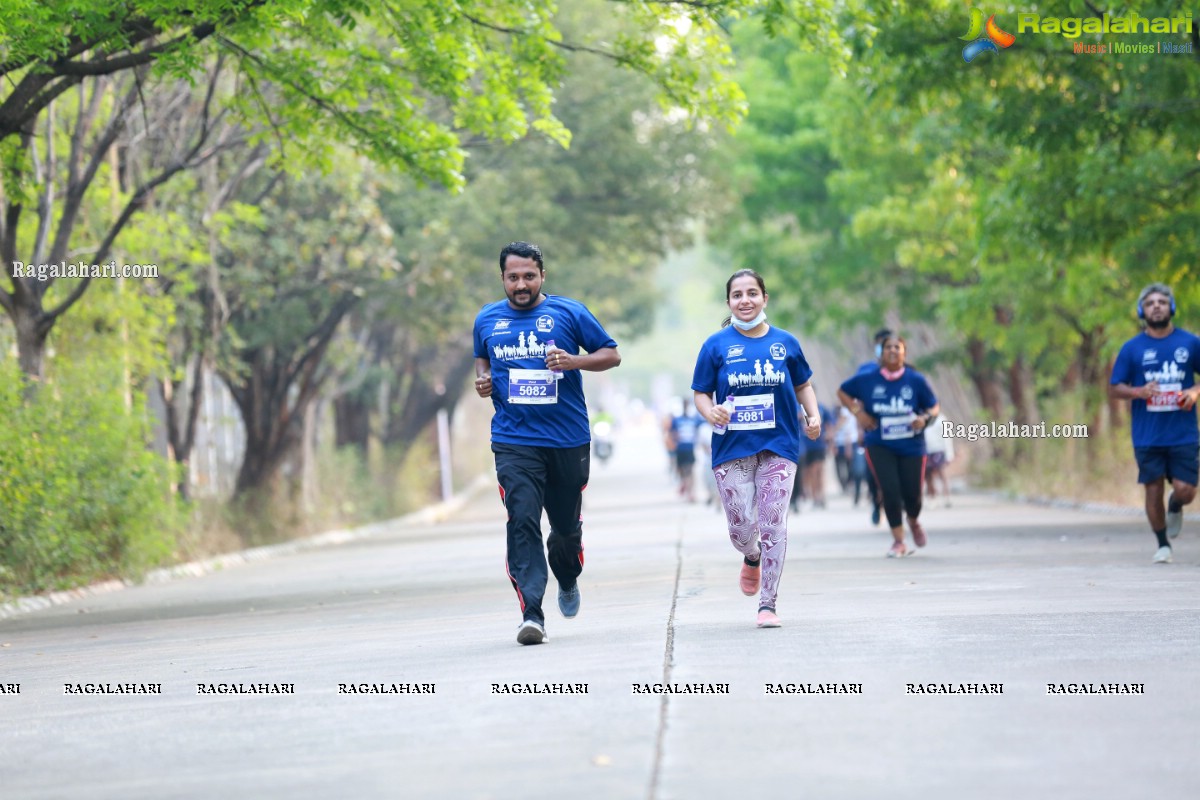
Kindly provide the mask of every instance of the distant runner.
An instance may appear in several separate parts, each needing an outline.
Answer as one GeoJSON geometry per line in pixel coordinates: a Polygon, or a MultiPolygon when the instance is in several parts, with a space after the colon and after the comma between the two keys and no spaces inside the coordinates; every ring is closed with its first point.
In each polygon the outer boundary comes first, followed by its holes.
{"type": "MultiPolygon", "coordinates": [[[[856,370],[855,375],[866,373],[873,373],[878,370],[882,356],[883,343],[892,333],[891,329],[883,328],[875,332],[873,337],[874,359],[863,363],[856,370]]],[[[878,525],[881,519],[882,503],[882,495],[873,471],[869,469],[866,472],[866,482],[869,496],[872,504],[871,519],[873,525],[878,525]]]]}
{"type": "Polygon", "coordinates": [[[906,342],[893,332],[884,339],[880,366],[873,372],[861,371],[844,382],[838,390],[839,400],[853,412],[864,432],[868,463],[881,491],[883,508],[894,540],[887,557],[902,557],[911,554],[906,545],[903,524],[905,514],[917,548],[926,546],[927,538],[919,519],[922,506],[925,442],[923,431],[939,413],[938,401],[924,376],[905,363],[906,342]]]}
{"type": "Polygon", "coordinates": [[[699,429],[704,423],[703,418],[698,415],[693,404],[689,402],[684,405],[683,412],[672,418],[668,432],[673,444],[674,456],[679,484],[679,494],[688,502],[695,502],[694,480],[696,457],[696,445],[699,429]]]}
{"type": "Polygon", "coordinates": [[[1195,407],[1200,388],[1195,385],[1194,374],[1200,367],[1200,338],[1173,325],[1176,306],[1172,290],[1164,284],[1153,283],[1143,289],[1138,298],[1136,313],[1145,330],[1124,344],[1114,364],[1109,390],[1110,398],[1131,401],[1131,431],[1139,483],[1144,484],[1146,516],[1159,545],[1153,557],[1153,563],[1170,563],[1172,558],[1171,540],[1179,535],[1183,522],[1183,506],[1192,502],[1196,494],[1200,440],[1195,407]],[[1165,480],[1171,482],[1172,490],[1164,513],[1165,480]]]}

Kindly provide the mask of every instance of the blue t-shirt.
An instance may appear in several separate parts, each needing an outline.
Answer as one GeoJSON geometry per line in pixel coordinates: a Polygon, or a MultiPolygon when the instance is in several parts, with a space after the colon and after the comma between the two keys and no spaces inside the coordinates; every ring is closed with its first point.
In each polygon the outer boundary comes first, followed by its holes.
{"type": "Polygon", "coordinates": [[[616,348],[617,344],[582,303],[563,296],[548,295],[539,305],[527,310],[514,309],[506,299],[484,306],[474,323],[474,356],[490,359],[494,413],[491,429],[493,442],[510,444],[559,448],[576,447],[590,443],[591,435],[580,370],[566,370],[558,380],[546,369],[545,355],[550,339],[556,347],[574,355],[583,350],[590,353],[603,348],[616,348]]]}
{"type": "Polygon", "coordinates": [[[1131,427],[1133,447],[1191,445],[1200,444],[1196,408],[1184,412],[1178,405],[1179,393],[1194,386],[1194,374],[1200,367],[1200,337],[1177,328],[1164,338],[1154,338],[1143,332],[1124,344],[1115,361],[1110,384],[1123,383],[1133,387],[1140,387],[1154,381],[1158,381],[1160,393],[1149,400],[1132,399],[1131,427]]]}
{"type": "Polygon", "coordinates": [[[673,417],[670,428],[673,433],[677,451],[693,452],[699,427],[703,421],[697,414],[683,414],[673,417]]]}
{"type": "Polygon", "coordinates": [[[865,433],[864,444],[868,446],[883,446],[902,456],[921,455],[925,453],[924,435],[914,432],[912,424],[916,415],[923,413],[937,404],[937,400],[925,377],[911,367],[906,366],[902,375],[894,380],[886,380],[878,368],[873,372],[861,372],[846,380],[839,388],[848,395],[860,401],[864,410],[875,419],[878,427],[865,433]]]}
{"type": "Polygon", "coordinates": [[[709,336],[698,353],[691,389],[712,395],[718,404],[733,394],[737,406],[725,435],[714,435],[712,441],[712,462],[714,466],[736,459],[768,451],[798,463],[800,454],[799,404],[795,395],[795,388],[808,382],[813,374],[796,337],[786,331],[772,326],[763,337],[752,338],[729,326],[709,336]]]}

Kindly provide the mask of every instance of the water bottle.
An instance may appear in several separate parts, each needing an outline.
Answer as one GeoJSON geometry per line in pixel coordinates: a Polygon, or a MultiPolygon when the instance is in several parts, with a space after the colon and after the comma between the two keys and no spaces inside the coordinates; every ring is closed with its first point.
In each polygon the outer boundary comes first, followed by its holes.
{"type": "MultiPolygon", "coordinates": [[[[555,369],[550,369],[551,372],[556,380],[560,380],[563,376],[563,371],[555,369]]],[[[547,348],[556,347],[554,339],[547,339],[546,344],[547,348]]]]}
{"type": "MultiPolygon", "coordinates": [[[[734,407],[734,396],[729,395],[721,405],[721,406],[725,408],[732,414],[734,407]]],[[[713,433],[719,435],[724,435],[727,429],[726,425],[713,425],[713,433]]]]}

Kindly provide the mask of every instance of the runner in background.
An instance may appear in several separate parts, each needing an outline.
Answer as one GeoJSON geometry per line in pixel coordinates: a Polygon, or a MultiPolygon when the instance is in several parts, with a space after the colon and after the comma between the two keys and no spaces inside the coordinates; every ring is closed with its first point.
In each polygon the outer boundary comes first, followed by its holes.
{"type": "Polygon", "coordinates": [[[938,424],[927,426],[924,432],[925,444],[927,456],[926,467],[926,493],[929,498],[935,498],[939,491],[936,484],[940,483],[945,508],[950,506],[950,487],[946,469],[954,458],[954,450],[953,441],[942,435],[947,418],[943,416],[938,420],[938,424]]]}
{"type": "Polygon", "coordinates": [[[833,440],[835,451],[835,470],[841,489],[844,493],[848,492],[852,479],[852,469],[855,450],[858,444],[859,436],[857,421],[851,411],[843,405],[839,404],[837,421],[833,433],[833,440]]]}
{"type": "Polygon", "coordinates": [[[671,433],[671,427],[674,419],[684,411],[677,397],[672,396],[666,412],[661,418],[660,423],[663,444],[667,454],[667,464],[668,474],[673,482],[678,482],[678,469],[675,454],[675,440],[671,433]]]}
{"type": "Polygon", "coordinates": [[[713,431],[712,426],[702,418],[697,432],[696,451],[697,460],[701,466],[700,470],[705,489],[705,506],[715,506],[717,511],[723,511],[719,497],[719,492],[714,474],[710,467],[712,460],[712,447],[713,431]]]}
{"type": "MultiPolygon", "coordinates": [[[[883,328],[874,333],[873,344],[875,359],[861,364],[856,370],[855,375],[874,372],[878,370],[882,353],[883,343],[893,332],[887,328],[883,328]]],[[[882,497],[874,472],[868,468],[865,479],[872,506],[871,519],[873,525],[878,525],[881,519],[882,497]]],[[[865,432],[860,428],[860,431],[865,438],[865,432]]]]}
{"type": "Polygon", "coordinates": [[[1145,329],[1123,345],[1114,363],[1109,390],[1110,398],[1131,401],[1131,435],[1138,472],[1138,482],[1144,486],[1146,516],[1158,544],[1153,563],[1171,563],[1173,550],[1170,541],[1179,535],[1183,522],[1183,507],[1192,502],[1196,494],[1200,440],[1195,407],[1200,388],[1195,385],[1194,374],[1200,367],[1200,338],[1173,325],[1176,306],[1172,290],[1164,284],[1154,283],[1144,288],[1138,298],[1136,312],[1145,329]],[[1164,512],[1165,483],[1170,481],[1172,489],[1164,512]]]}
{"type": "Polygon", "coordinates": [[[692,402],[687,402],[683,407],[683,412],[672,418],[668,432],[674,456],[679,484],[679,494],[688,502],[695,502],[694,480],[696,457],[695,447],[698,431],[704,420],[699,416],[692,402]]]}
{"type": "Polygon", "coordinates": [[[925,456],[923,430],[939,414],[938,402],[924,376],[905,363],[906,345],[901,337],[891,333],[884,341],[880,367],[874,372],[860,372],[843,383],[838,392],[840,401],[854,412],[861,428],[866,431],[865,440],[869,465],[881,490],[883,506],[894,541],[887,557],[901,557],[912,553],[905,545],[903,523],[905,514],[917,548],[926,546],[926,535],[918,518],[922,507],[922,485],[925,456]]]}
{"type": "Polygon", "coordinates": [[[822,427],[822,436],[814,440],[802,438],[804,463],[803,470],[803,482],[808,498],[815,509],[826,509],[825,471],[827,454],[830,448],[830,435],[835,422],[835,417],[826,405],[818,403],[822,427]]]}

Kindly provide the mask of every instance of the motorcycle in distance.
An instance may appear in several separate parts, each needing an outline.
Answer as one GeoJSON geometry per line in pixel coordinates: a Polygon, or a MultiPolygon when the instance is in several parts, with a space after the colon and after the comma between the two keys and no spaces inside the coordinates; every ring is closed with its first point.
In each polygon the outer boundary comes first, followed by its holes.
{"type": "Polygon", "coordinates": [[[592,455],[604,465],[612,455],[613,449],[612,431],[612,423],[604,419],[593,422],[592,431],[592,455]]]}

